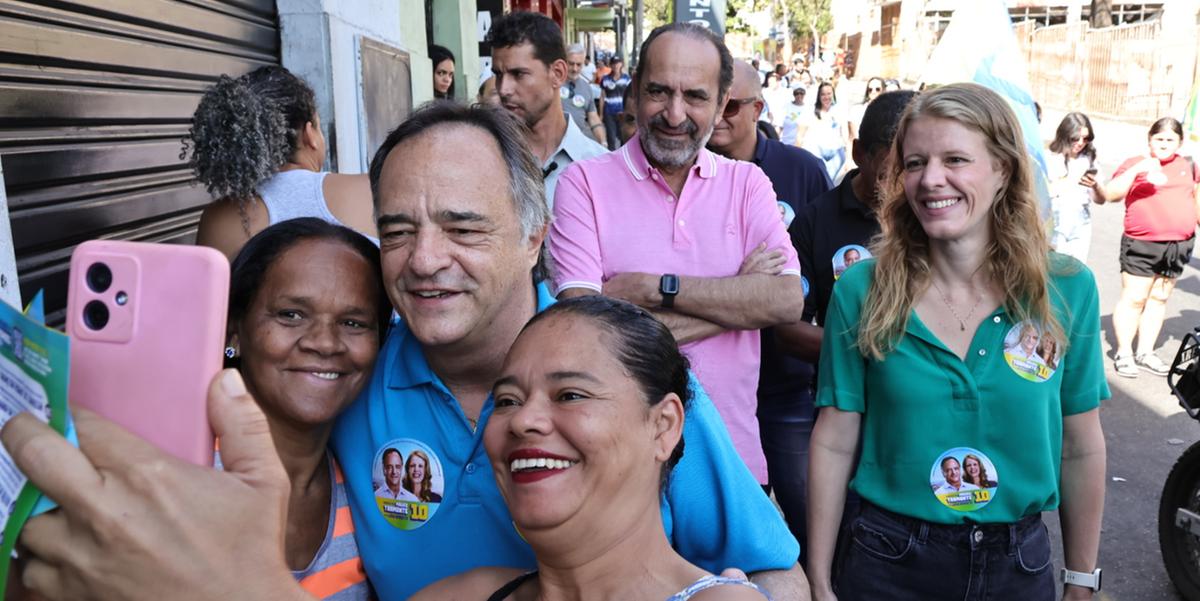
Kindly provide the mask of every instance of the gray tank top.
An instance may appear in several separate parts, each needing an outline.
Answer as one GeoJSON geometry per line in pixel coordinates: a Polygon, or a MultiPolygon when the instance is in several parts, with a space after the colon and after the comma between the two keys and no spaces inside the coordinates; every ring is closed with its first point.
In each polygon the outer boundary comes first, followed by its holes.
{"type": "MultiPolygon", "coordinates": [[[[279,172],[258,185],[258,193],[268,211],[269,225],[296,218],[313,217],[338,225],[345,225],[330,212],[323,194],[323,181],[328,172],[315,172],[301,169],[279,172]]],[[[363,235],[378,247],[379,239],[363,235]]]]}

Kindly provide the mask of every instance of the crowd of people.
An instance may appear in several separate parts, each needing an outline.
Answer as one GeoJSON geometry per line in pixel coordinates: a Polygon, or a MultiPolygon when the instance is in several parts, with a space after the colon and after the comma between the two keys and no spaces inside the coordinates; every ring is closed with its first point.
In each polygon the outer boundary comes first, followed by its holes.
{"type": "Polygon", "coordinates": [[[1200,169],[1178,152],[1179,122],[1164,119],[1151,128],[1149,157],[1129,160],[1106,182],[1095,169],[1094,133],[1086,115],[1068,114],[1050,148],[1053,233],[1043,226],[1029,156],[1013,109],[992,90],[970,83],[903,92],[871,77],[859,109],[839,110],[833,83],[814,78],[802,61],[766,76],[702,26],[672,23],[648,34],[631,74],[617,56],[591,74],[582,46],[565,46],[558,25],[542,15],[514,12],[494,21],[488,36],[494,65],[471,105],[454,100],[454,56],[431,48],[436,100],[418,109],[386,137],[364,176],[322,172],[325,144],[310,88],[283,68],[267,67],[216,83],[195,111],[190,152],[196,175],[216,198],[203,217],[198,240],[229,255],[233,265],[226,369],[214,380],[209,401],[221,472],[177,462],[92,414],[78,415],[79,450],[31,419],[14,417],[2,437],[20,466],[62,509],[32,520],[21,535],[21,584],[46,599],[669,599],[1020,599],[1094,598],[1106,453],[1097,407],[1109,395],[1101,348],[1099,296],[1086,258],[1091,205],[1125,197],[1124,291],[1115,315],[1117,371],[1158,370],[1153,353],[1164,302],[1193,245],[1200,169]],[[1043,511],[1060,511],[1066,573],[1054,572],[1043,511]]]}

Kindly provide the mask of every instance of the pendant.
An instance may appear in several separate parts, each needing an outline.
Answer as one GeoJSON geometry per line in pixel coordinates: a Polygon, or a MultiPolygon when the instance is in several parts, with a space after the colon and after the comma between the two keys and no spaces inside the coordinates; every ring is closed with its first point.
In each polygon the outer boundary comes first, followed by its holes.
{"type": "Polygon", "coordinates": [[[965,323],[961,321],[960,322],[960,331],[965,331],[965,323]]]}

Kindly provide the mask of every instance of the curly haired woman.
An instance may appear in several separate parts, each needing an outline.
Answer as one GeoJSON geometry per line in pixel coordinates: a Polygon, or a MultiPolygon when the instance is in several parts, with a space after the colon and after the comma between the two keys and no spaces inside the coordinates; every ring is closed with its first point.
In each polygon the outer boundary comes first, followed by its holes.
{"type": "Polygon", "coordinates": [[[235,79],[224,75],[203,96],[194,114],[189,140],[183,152],[191,151],[190,164],[197,178],[217,200],[203,210],[196,242],[219,250],[232,259],[251,236],[276,223],[298,217],[315,217],[356,230],[377,243],[368,176],[333,174],[321,171],[326,152],[326,142],[320,127],[313,90],[303,81],[282,67],[265,66],[235,79]]]}

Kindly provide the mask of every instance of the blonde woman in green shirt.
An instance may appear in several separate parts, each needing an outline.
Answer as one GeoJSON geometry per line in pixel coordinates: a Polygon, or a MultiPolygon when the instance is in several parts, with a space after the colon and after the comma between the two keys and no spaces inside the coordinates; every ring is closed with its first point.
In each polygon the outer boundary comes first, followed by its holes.
{"type": "Polygon", "coordinates": [[[1010,599],[1055,601],[1058,580],[1051,567],[1049,540],[1040,512],[1060,509],[1066,566],[1065,599],[1091,599],[1100,582],[1096,566],[1104,492],[1105,448],[1098,415],[1099,402],[1109,396],[1102,361],[1097,290],[1091,272],[1074,258],[1050,252],[1032,189],[1032,173],[1018,121],[1004,99],[981,85],[955,84],[923,93],[909,106],[898,127],[880,215],[882,233],[871,251],[876,259],[858,263],[841,276],[830,304],[822,347],[817,405],[821,408],[810,451],[809,576],[816,601],[1010,599]],[[842,564],[834,574],[833,557],[848,484],[863,500],[861,512],[850,521],[842,564]],[[1054,340],[1052,361],[1032,361],[1011,349],[1031,347],[1048,338],[1054,340]],[[969,456],[989,478],[980,485],[966,485],[962,467],[969,456]]]}

